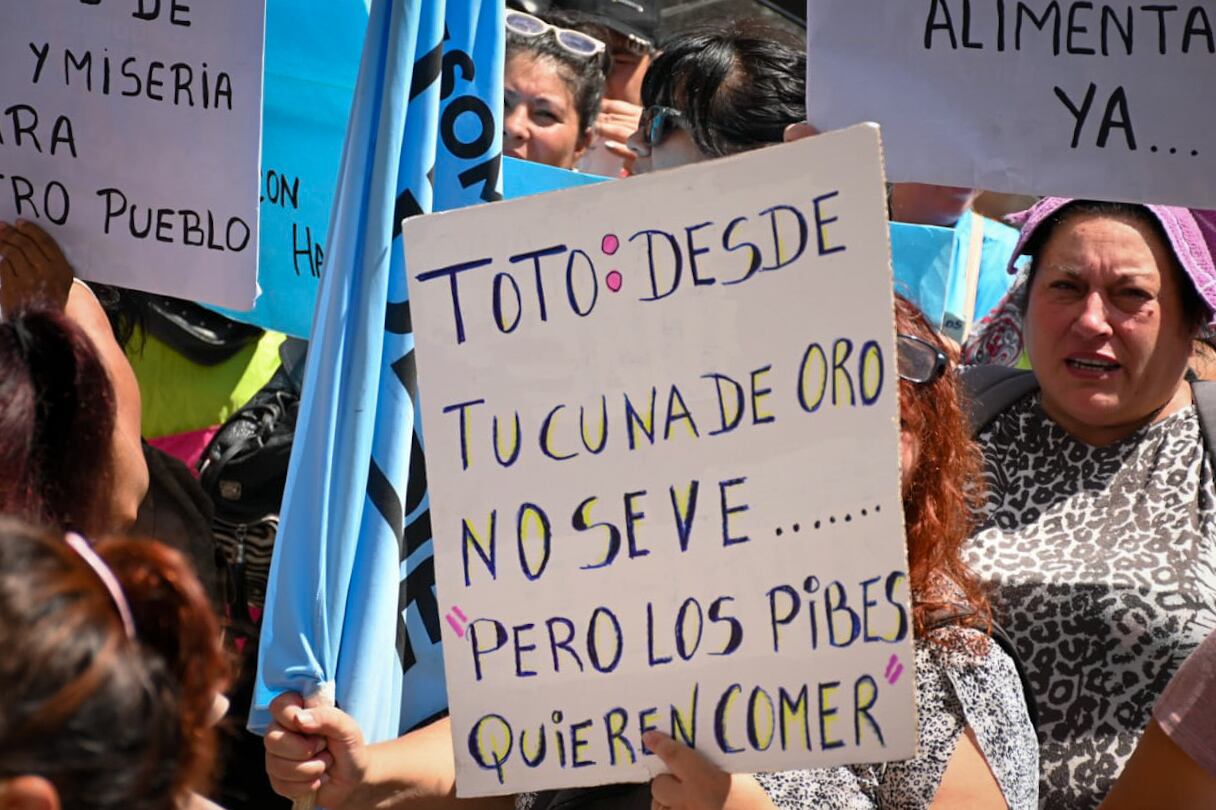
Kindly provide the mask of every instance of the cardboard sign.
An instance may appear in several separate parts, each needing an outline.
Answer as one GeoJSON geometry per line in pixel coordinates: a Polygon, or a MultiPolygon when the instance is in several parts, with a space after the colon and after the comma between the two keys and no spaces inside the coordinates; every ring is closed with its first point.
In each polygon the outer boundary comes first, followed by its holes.
{"type": "Polygon", "coordinates": [[[258,190],[264,0],[46,0],[37,4],[6,2],[0,12],[0,53],[6,54],[4,71],[0,73],[0,220],[23,218],[40,223],[59,241],[77,273],[84,278],[238,308],[248,308],[255,295],[258,236],[258,190]]]}
{"type": "Polygon", "coordinates": [[[405,221],[404,232],[423,415],[448,692],[461,797],[647,779],[663,767],[641,744],[641,733],[653,727],[690,743],[729,771],[777,770],[908,757],[915,737],[908,596],[897,456],[897,380],[893,351],[892,286],[878,130],[871,125],[684,169],[405,221]]]}
{"type": "Polygon", "coordinates": [[[882,124],[889,179],[988,189],[1003,192],[1216,207],[1216,144],[1211,136],[1216,120],[1211,81],[1216,72],[1216,1],[1202,0],[1172,5],[1149,5],[1031,0],[808,0],[808,118],[824,130],[870,120],[882,124]]]}

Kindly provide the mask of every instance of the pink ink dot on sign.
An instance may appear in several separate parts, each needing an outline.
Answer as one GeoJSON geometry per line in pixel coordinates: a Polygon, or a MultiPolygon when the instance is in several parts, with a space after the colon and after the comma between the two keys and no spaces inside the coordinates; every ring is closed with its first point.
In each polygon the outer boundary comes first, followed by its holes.
{"type": "Polygon", "coordinates": [[[607,234],[602,238],[601,248],[603,253],[610,256],[616,253],[619,247],[619,240],[617,236],[613,234],[607,234]]]}
{"type": "Polygon", "coordinates": [[[617,271],[613,270],[606,275],[606,284],[610,291],[617,292],[621,289],[622,283],[622,275],[617,271]]]}

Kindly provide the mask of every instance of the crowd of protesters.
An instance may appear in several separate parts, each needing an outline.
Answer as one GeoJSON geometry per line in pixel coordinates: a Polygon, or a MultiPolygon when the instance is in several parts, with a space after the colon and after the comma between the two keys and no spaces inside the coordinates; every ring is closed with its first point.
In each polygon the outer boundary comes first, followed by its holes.
{"type": "MultiPolygon", "coordinates": [[[[457,801],[450,724],[443,718],[393,741],[367,746],[355,721],[339,708],[309,706],[294,692],[274,700],[263,762],[224,753],[219,734],[237,651],[223,648],[215,555],[197,529],[211,518],[207,505],[172,495],[194,486],[181,465],[141,440],[141,389],[123,346],[133,330],[128,297],[79,282],[53,239],[32,222],[0,223],[0,682],[8,696],[0,715],[0,808],[202,808],[209,792],[236,806],[263,807],[277,800],[217,793],[213,786],[251,768],[281,796],[337,809],[477,805],[545,810],[563,808],[1051,808],[1216,807],[1216,404],[1205,347],[1216,324],[1216,213],[1171,206],[1045,198],[1009,221],[1021,234],[1009,260],[1010,292],[960,346],[935,331],[910,299],[895,297],[902,483],[916,656],[917,754],[902,762],[729,776],[696,751],[654,731],[643,740],[669,770],[649,783],[457,801]]],[[[651,1],[557,0],[507,3],[503,154],[556,167],[623,178],[727,156],[816,135],[806,110],[806,51],[801,39],[755,20],[722,20],[659,38],[659,11],[651,1]]],[[[898,183],[887,190],[891,220],[952,227],[973,205],[977,190],[898,183]]]]}

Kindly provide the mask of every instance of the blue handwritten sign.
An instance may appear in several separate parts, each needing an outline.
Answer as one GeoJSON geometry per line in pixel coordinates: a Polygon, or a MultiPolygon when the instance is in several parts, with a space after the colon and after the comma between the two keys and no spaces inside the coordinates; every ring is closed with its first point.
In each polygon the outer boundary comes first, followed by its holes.
{"type": "Polygon", "coordinates": [[[260,188],[259,293],[252,311],[218,310],[234,318],[301,337],[308,337],[326,248],[325,237],[368,17],[364,0],[267,0],[265,69],[260,188]]]}

